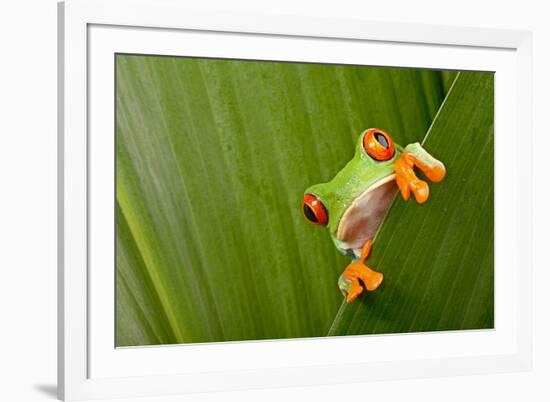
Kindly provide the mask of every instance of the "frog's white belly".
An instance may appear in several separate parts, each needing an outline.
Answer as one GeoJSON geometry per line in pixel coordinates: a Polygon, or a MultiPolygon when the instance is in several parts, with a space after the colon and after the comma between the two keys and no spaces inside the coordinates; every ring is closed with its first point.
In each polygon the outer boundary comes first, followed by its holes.
{"type": "Polygon", "coordinates": [[[338,226],[337,237],[340,243],[341,249],[352,249],[355,255],[359,256],[366,241],[374,237],[378,228],[383,220],[393,200],[397,190],[397,186],[395,182],[395,175],[393,174],[380,180],[369,187],[358,197],[353,202],[343,215],[338,226]]]}

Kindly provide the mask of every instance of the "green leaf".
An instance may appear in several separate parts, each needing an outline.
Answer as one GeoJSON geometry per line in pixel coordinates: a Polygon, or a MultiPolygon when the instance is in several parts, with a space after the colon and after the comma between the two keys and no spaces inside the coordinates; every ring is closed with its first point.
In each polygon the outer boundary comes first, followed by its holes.
{"type": "Polygon", "coordinates": [[[447,176],[442,183],[430,185],[430,197],[426,204],[419,205],[412,199],[406,202],[398,195],[375,239],[372,253],[366,263],[384,273],[384,282],[376,292],[367,294],[350,305],[343,303],[328,335],[372,334],[444,330],[492,328],[494,324],[493,307],[494,300],[493,269],[493,73],[471,73],[461,72],[457,78],[424,141],[424,148],[446,164],[447,176]]]}
{"type": "Polygon", "coordinates": [[[447,70],[449,71],[443,71],[441,72],[443,85],[443,89],[445,94],[447,94],[452,86],[459,72],[455,71],[447,70]]]}
{"type": "Polygon", "coordinates": [[[331,178],[352,156],[357,136],[367,127],[385,128],[401,145],[422,139],[444,98],[443,78],[437,71],[347,66],[120,55],[116,56],[117,253],[117,346],[319,336],[325,336],[342,302],[336,279],[350,260],[337,252],[325,230],[307,223],[301,215],[301,200],[305,187],[331,178]]]}
{"type": "Polygon", "coordinates": [[[155,344],[173,343],[178,340],[170,326],[163,307],[147,271],[140,252],[136,245],[125,218],[117,204],[116,212],[117,230],[117,240],[116,263],[118,268],[116,285],[117,301],[116,344],[132,344],[137,345],[141,343],[144,338],[155,344]]]}

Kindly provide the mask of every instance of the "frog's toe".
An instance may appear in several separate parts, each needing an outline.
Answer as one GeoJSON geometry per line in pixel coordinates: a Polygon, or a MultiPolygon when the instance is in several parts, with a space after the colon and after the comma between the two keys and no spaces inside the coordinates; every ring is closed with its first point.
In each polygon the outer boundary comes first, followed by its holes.
{"type": "Polygon", "coordinates": [[[373,291],[377,289],[381,284],[383,280],[383,274],[369,269],[369,271],[363,276],[362,280],[364,284],[366,289],[369,291],[373,291]]]}
{"type": "Polygon", "coordinates": [[[429,196],[429,188],[428,184],[424,181],[419,179],[415,179],[410,182],[409,185],[412,191],[417,202],[420,204],[424,203],[428,198],[429,196]]]}
{"type": "Polygon", "coordinates": [[[354,280],[356,281],[353,281],[349,292],[347,295],[346,300],[347,303],[351,303],[362,293],[364,289],[363,288],[360,284],[358,280],[354,280]]]}
{"type": "Polygon", "coordinates": [[[402,196],[405,201],[409,201],[411,190],[415,198],[418,203],[424,203],[428,199],[429,195],[429,188],[428,184],[424,181],[417,178],[411,179],[406,178],[401,176],[396,176],[396,181],[402,196]]]}

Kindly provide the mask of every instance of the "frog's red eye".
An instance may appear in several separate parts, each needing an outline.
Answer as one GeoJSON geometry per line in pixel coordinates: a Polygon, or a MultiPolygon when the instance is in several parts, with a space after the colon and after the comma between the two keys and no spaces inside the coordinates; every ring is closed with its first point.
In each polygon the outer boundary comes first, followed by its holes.
{"type": "Polygon", "coordinates": [[[305,194],[303,201],[303,212],[306,219],[312,223],[322,225],[326,225],[328,222],[328,215],[324,205],[315,195],[311,194],[305,194]]]}
{"type": "Polygon", "coordinates": [[[391,138],[385,131],[378,129],[373,128],[366,131],[363,138],[363,146],[368,155],[372,158],[379,161],[385,161],[391,159],[394,155],[394,144],[391,138]]]}

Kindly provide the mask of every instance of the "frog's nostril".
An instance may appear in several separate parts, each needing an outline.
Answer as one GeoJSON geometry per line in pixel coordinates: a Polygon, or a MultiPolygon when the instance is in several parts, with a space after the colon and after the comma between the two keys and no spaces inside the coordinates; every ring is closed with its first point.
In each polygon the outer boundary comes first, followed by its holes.
{"type": "Polygon", "coordinates": [[[303,201],[303,212],[306,219],[310,222],[315,224],[326,225],[328,221],[328,215],[324,205],[315,195],[311,194],[305,194],[303,201]]]}

